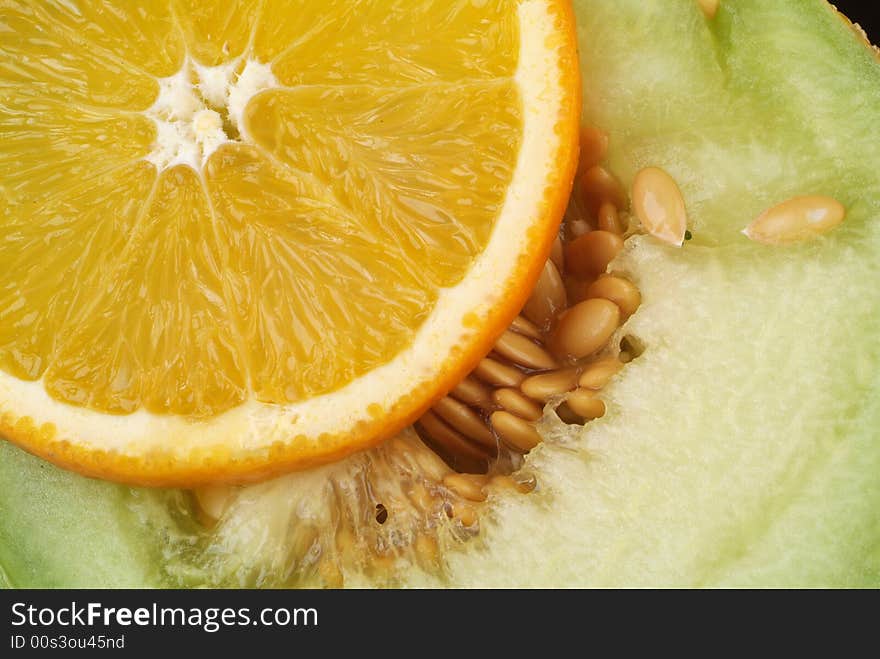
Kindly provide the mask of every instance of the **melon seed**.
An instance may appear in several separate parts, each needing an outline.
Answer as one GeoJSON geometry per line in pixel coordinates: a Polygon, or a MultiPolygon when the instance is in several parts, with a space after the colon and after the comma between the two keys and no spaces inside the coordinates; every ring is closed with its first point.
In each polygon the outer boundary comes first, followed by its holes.
{"type": "Polygon", "coordinates": [[[199,488],[193,491],[196,500],[205,522],[209,525],[214,523],[222,518],[227,509],[232,503],[234,499],[234,488],[229,486],[219,485],[215,486],[207,486],[199,488]]]}
{"type": "Polygon", "coordinates": [[[605,272],[608,266],[617,256],[623,248],[624,242],[621,236],[604,230],[596,230],[582,235],[574,240],[567,246],[565,255],[569,272],[577,277],[586,278],[594,277],[605,272]]]}
{"type": "Polygon", "coordinates": [[[811,195],[795,197],[770,208],[757,217],[743,232],[750,239],[763,244],[776,245],[793,243],[809,239],[832,230],[844,220],[846,212],[845,207],[835,199],[825,196],[811,195]]]}
{"type": "Polygon", "coordinates": [[[482,384],[474,378],[469,376],[463,380],[452,390],[451,395],[460,401],[468,405],[479,408],[485,408],[491,406],[491,396],[489,390],[482,384]]]}
{"type": "Polygon", "coordinates": [[[536,484],[534,477],[522,480],[517,480],[510,476],[502,475],[497,475],[492,478],[490,482],[490,486],[498,490],[514,491],[523,494],[531,493],[534,489],[536,484]]]}
{"type": "Polygon", "coordinates": [[[476,502],[486,501],[487,496],[483,489],[487,481],[468,474],[450,474],[443,479],[443,484],[450,490],[461,498],[476,502]]]}
{"type": "Polygon", "coordinates": [[[530,474],[520,473],[515,477],[518,489],[521,493],[529,493],[534,491],[537,486],[537,480],[535,476],[530,474]]]}
{"type": "Polygon", "coordinates": [[[522,382],[521,389],[524,394],[535,401],[547,403],[552,397],[566,393],[577,387],[578,377],[578,371],[574,368],[568,368],[549,373],[539,374],[531,376],[522,382]]]}
{"type": "Polygon", "coordinates": [[[587,288],[587,298],[602,298],[612,301],[620,308],[623,320],[635,313],[641,302],[641,296],[637,287],[627,280],[620,277],[609,275],[603,275],[587,288]]]}
{"type": "Polygon", "coordinates": [[[494,438],[478,414],[469,407],[450,397],[444,397],[434,404],[432,411],[449,425],[467,438],[472,440],[491,450],[495,449],[496,443],[494,438]]]}
{"type": "Polygon", "coordinates": [[[540,328],[546,330],[552,322],[555,316],[567,307],[567,301],[564,283],[559,271],[552,260],[548,260],[545,265],[532,293],[524,307],[522,312],[525,317],[540,328]]]}
{"type": "Polygon", "coordinates": [[[541,437],[532,424],[506,411],[497,411],[492,414],[490,418],[492,426],[504,442],[513,449],[525,453],[531,450],[541,442],[541,437]]]}
{"type": "Polygon", "coordinates": [[[563,246],[561,238],[558,235],[554,242],[551,250],[550,259],[560,272],[564,271],[564,255],[563,246]]]}
{"type": "Polygon", "coordinates": [[[680,189],[674,179],[662,169],[655,167],[648,167],[638,172],[633,182],[632,199],[635,212],[643,227],[649,234],[662,241],[675,246],[682,246],[687,228],[687,217],[685,205],[680,189]]]}
{"type": "Polygon", "coordinates": [[[449,513],[449,516],[457,520],[466,528],[471,528],[477,526],[479,519],[476,510],[470,505],[463,503],[458,503],[451,506],[449,513]]]}
{"type": "Polygon", "coordinates": [[[569,304],[574,305],[588,298],[587,290],[593,281],[592,278],[586,280],[570,275],[566,275],[564,280],[566,288],[566,292],[569,304]]]}
{"type": "Polygon", "coordinates": [[[515,387],[521,383],[525,376],[521,371],[491,358],[484,358],[473,371],[473,375],[487,383],[494,386],[515,387]]]}
{"type": "Polygon", "coordinates": [[[580,186],[589,210],[593,217],[597,217],[600,208],[603,203],[610,202],[620,209],[628,208],[628,201],[624,189],[616,178],[601,166],[593,166],[585,172],[580,181],[580,186]]]}
{"type": "Polygon", "coordinates": [[[603,202],[599,209],[597,223],[598,229],[620,235],[624,233],[623,228],[617,208],[612,202],[603,202]]]}
{"type": "Polygon", "coordinates": [[[512,322],[509,328],[518,333],[529,337],[539,341],[543,339],[540,330],[532,323],[522,316],[517,316],[512,322]]]}
{"type": "Polygon", "coordinates": [[[597,397],[594,391],[579,388],[570,394],[566,399],[568,406],[573,412],[587,421],[599,418],[605,414],[605,405],[603,401],[597,397]]]}
{"type": "Polygon", "coordinates": [[[582,126],[580,133],[580,152],[578,170],[581,173],[598,164],[604,160],[607,154],[609,140],[608,135],[598,128],[594,126],[582,126]]]}
{"type": "Polygon", "coordinates": [[[518,390],[510,388],[503,388],[496,390],[493,394],[493,398],[497,405],[515,415],[530,421],[538,421],[542,416],[542,409],[518,390]]]}
{"type": "Polygon", "coordinates": [[[622,369],[623,365],[616,357],[609,357],[589,364],[580,377],[578,381],[579,386],[587,389],[598,390],[604,387],[610,380],[610,379],[622,369]]]}
{"type": "Polygon", "coordinates": [[[490,486],[495,489],[504,490],[510,490],[512,491],[517,489],[517,483],[512,477],[505,475],[496,475],[490,481],[490,486]]]}
{"type": "Polygon", "coordinates": [[[487,456],[485,452],[459,432],[448,425],[433,412],[429,411],[422,415],[418,422],[424,432],[432,440],[451,455],[463,457],[478,464],[486,462],[487,456]]]}
{"type": "Polygon", "coordinates": [[[513,362],[525,368],[539,370],[548,370],[556,367],[556,362],[548,352],[529,338],[512,331],[508,329],[497,342],[494,347],[495,352],[513,362]]]}
{"type": "Polygon", "coordinates": [[[621,315],[619,307],[611,301],[600,298],[593,298],[577,304],[562,315],[556,330],[551,338],[551,345],[559,356],[577,360],[595,353],[605,346],[618,327],[621,315]]]}
{"type": "Polygon", "coordinates": [[[567,221],[566,220],[565,228],[568,241],[571,241],[589,232],[594,230],[589,221],[581,217],[576,217],[567,221]]]}

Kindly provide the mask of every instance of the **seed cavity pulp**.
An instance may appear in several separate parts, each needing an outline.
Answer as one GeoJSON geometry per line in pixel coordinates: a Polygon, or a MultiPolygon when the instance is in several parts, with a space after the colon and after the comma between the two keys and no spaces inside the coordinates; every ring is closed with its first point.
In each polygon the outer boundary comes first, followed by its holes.
{"type": "Polygon", "coordinates": [[[200,171],[212,153],[225,143],[245,141],[244,111],[251,98],[262,91],[280,85],[268,65],[250,59],[243,63],[236,61],[212,67],[201,66],[187,58],[178,72],[170,77],[158,79],[159,93],[155,102],[144,114],[156,123],[157,133],[155,146],[146,159],[161,171],[182,164],[200,171]]]}

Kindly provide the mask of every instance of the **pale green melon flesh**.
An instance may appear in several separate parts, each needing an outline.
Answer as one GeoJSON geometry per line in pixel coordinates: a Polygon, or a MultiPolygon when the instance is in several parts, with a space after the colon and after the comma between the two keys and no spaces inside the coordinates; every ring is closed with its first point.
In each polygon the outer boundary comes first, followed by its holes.
{"type": "Polygon", "coordinates": [[[723,3],[715,21],[707,22],[694,2],[666,2],[577,0],[587,119],[611,134],[610,167],[628,184],[639,167],[662,166],[679,181],[688,204],[694,240],[678,251],[648,239],[633,240],[617,267],[635,277],[645,301],[626,329],[649,346],[609,391],[608,416],[567,437],[574,452],[546,445],[534,457],[547,489],[535,500],[505,500],[484,552],[454,556],[454,580],[479,585],[810,585],[851,586],[880,584],[880,143],[880,65],[823,2],[747,0],[723,3]],[[845,225],[828,237],[800,247],[774,248],[749,243],[739,232],[764,208],[798,194],[830,194],[850,208],[845,225]]]}
{"type": "MultiPolygon", "coordinates": [[[[646,350],[606,391],[609,414],[580,431],[547,424],[545,444],[528,457],[542,487],[534,494],[493,499],[479,539],[446,556],[450,571],[443,577],[416,571],[406,576],[412,585],[512,586],[772,585],[880,586],[880,258],[880,65],[830,9],[819,0],[742,0],[723,2],[717,18],[707,23],[695,1],[576,0],[587,118],[611,134],[610,168],[627,184],[643,165],[662,166],[680,182],[689,209],[694,239],[679,251],[646,238],[633,238],[616,266],[641,287],[645,303],[624,329],[644,342],[646,350]],[[850,209],[844,225],[829,236],[804,245],[776,249],[750,243],[738,232],[766,207],[797,194],[830,194],[850,209]]],[[[134,497],[149,500],[151,495],[64,474],[5,445],[0,450],[0,585],[160,585],[164,537],[140,523],[128,505],[134,497]]]]}

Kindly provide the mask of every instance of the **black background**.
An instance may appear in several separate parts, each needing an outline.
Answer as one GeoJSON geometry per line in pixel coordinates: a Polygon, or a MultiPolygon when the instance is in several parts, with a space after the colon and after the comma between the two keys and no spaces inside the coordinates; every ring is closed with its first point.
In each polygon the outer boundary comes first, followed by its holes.
{"type": "Polygon", "coordinates": [[[831,0],[831,3],[836,6],[838,10],[845,14],[851,21],[857,23],[866,31],[871,42],[875,45],[880,45],[880,18],[877,17],[880,12],[880,2],[877,0],[831,0]]]}
{"type": "MultiPolygon", "coordinates": [[[[877,591],[846,592],[800,591],[759,592],[742,590],[734,592],[568,591],[276,591],[0,591],[0,657],[11,659],[34,650],[10,650],[12,635],[126,636],[124,651],[73,650],[73,655],[176,657],[260,659],[317,659],[340,656],[420,659],[425,656],[545,659],[615,656],[688,656],[689,647],[700,657],[713,656],[720,645],[722,652],[745,656],[764,656],[777,644],[783,656],[797,655],[798,641],[809,644],[808,656],[862,656],[876,644],[877,591]],[[319,610],[318,627],[242,627],[207,633],[195,628],[104,627],[86,628],[33,628],[12,626],[11,603],[23,601],[44,608],[96,601],[112,607],[171,606],[196,607],[313,607],[319,610]]],[[[69,656],[69,650],[37,651],[39,656],[69,656]]]]}

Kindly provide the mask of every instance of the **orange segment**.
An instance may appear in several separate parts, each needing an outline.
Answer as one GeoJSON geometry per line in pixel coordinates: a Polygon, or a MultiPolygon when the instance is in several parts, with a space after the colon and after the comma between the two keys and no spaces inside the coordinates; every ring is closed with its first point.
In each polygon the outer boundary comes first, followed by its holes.
{"type": "Polygon", "coordinates": [[[139,69],[137,64],[124,59],[124,54],[85,46],[83,35],[93,31],[87,28],[82,33],[74,26],[76,13],[69,6],[16,0],[9,0],[0,10],[3,25],[2,38],[2,60],[0,64],[0,88],[14,97],[21,86],[39,98],[62,98],[68,102],[93,104],[102,108],[127,109],[145,109],[154,100],[157,89],[156,81],[139,69]]]}
{"type": "Polygon", "coordinates": [[[18,211],[14,217],[7,210],[0,235],[0,260],[4,265],[0,288],[0,368],[20,379],[35,380],[41,378],[75,325],[70,319],[75,313],[88,315],[96,292],[106,288],[117,266],[118,255],[123,251],[141,209],[136,200],[148,194],[156,175],[151,165],[143,162],[120,166],[76,186],[74,181],[53,199],[36,204],[13,204],[10,208],[18,211]]]}
{"type": "Polygon", "coordinates": [[[573,175],[579,94],[571,10],[555,0],[509,2],[252,0],[231,2],[157,1],[140,11],[124,2],[73,0],[37,6],[15,1],[4,4],[0,82],[0,259],[12,266],[0,273],[0,431],[31,450],[85,472],[133,482],[164,484],[250,479],[335,458],[377,442],[411,421],[475,364],[519,310],[550,249],[573,175]]]}
{"type": "Polygon", "coordinates": [[[94,300],[70,319],[70,337],[61,347],[43,381],[58,400],[114,413],[132,412],[142,407],[151,412],[200,417],[217,414],[246,400],[246,382],[242,366],[237,332],[224,299],[224,276],[218,236],[213,232],[211,213],[201,181],[191,168],[178,166],[161,173],[151,200],[138,220],[107,279],[117,280],[117,286],[93,287],[94,300]]]}
{"type": "Polygon", "coordinates": [[[256,398],[264,402],[291,402],[333,390],[388,360],[410,341],[436,299],[436,290],[420,279],[417,262],[407,260],[395,244],[369,230],[364,218],[340,207],[316,177],[275,162],[254,147],[227,146],[218,151],[208,164],[206,174],[218,220],[226,233],[226,243],[233,247],[226,256],[226,275],[242,340],[256,398]]]}
{"type": "Polygon", "coordinates": [[[0,169],[3,173],[2,188],[10,203],[16,204],[17,211],[8,218],[8,222],[25,223],[31,214],[43,212],[42,204],[63,196],[70,190],[113,170],[132,163],[148,154],[156,137],[156,127],[145,117],[126,114],[108,114],[66,106],[62,99],[26,95],[14,96],[10,98],[0,119],[0,169]]]}
{"type": "Polygon", "coordinates": [[[419,276],[435,286],[455,285],[487,242],[509,185],[518,150],[521,125],[518,93],[511,81],[486,85],[444,85],[387,91],[366,87],[305,87],[292,91],[267,91],[255,97],[248,108],[245,125],[252,140],[285,164],[324,180],[331,202],[356,215],[378,240],[397,246],[415,262],[419,276]],[[327,106],[334,109],[328,117],[327,106]]]}
{"type": "Polygon", "coordinates": [[[118,2],[110,4],[102,0],[78,0],[75,5],[76,11],[71,11],[61,3],[16,3],[19,8],[28,6],[38,15],[41,22],[51,25],[51,32],[62,31],[77,40],[86,39],[91,50],[100,49],[102,59],[111,58],[137,68],[149,76],[164,77],[174,74],[179,68],[186,54],[181,32],[175,24],[175,18],[166,2],[118,2]]]}
{"type": "Polygon", "coordinates": [[[255,39],[255,54],[262,61],[271,61],[276,75],[285,85],[352,85],[398,86],[445,81],[457,83],[472,79],[510,78],[515,73],[519,48],[519,26],[513,3],[504,0],[428,2],[369,0],[353,3],[348,0],[333,0],[322,2],[299,1],[292,12],[290,2],[283,0],[267,0],[255,39]]]}
{"type": "MultiPolygon", "coordinates": [[[[259,18],[260,0],[237,0],[233,2],[226,0],[172,0],[172,10],[184,35],[188,55],[202,65],[211,66],[221,65],[234,59],[242,54],[249,45],[254,28],[259,18]]],[[[296,3],[286,2],[288,16],[297,13],[296,3]]]]}

